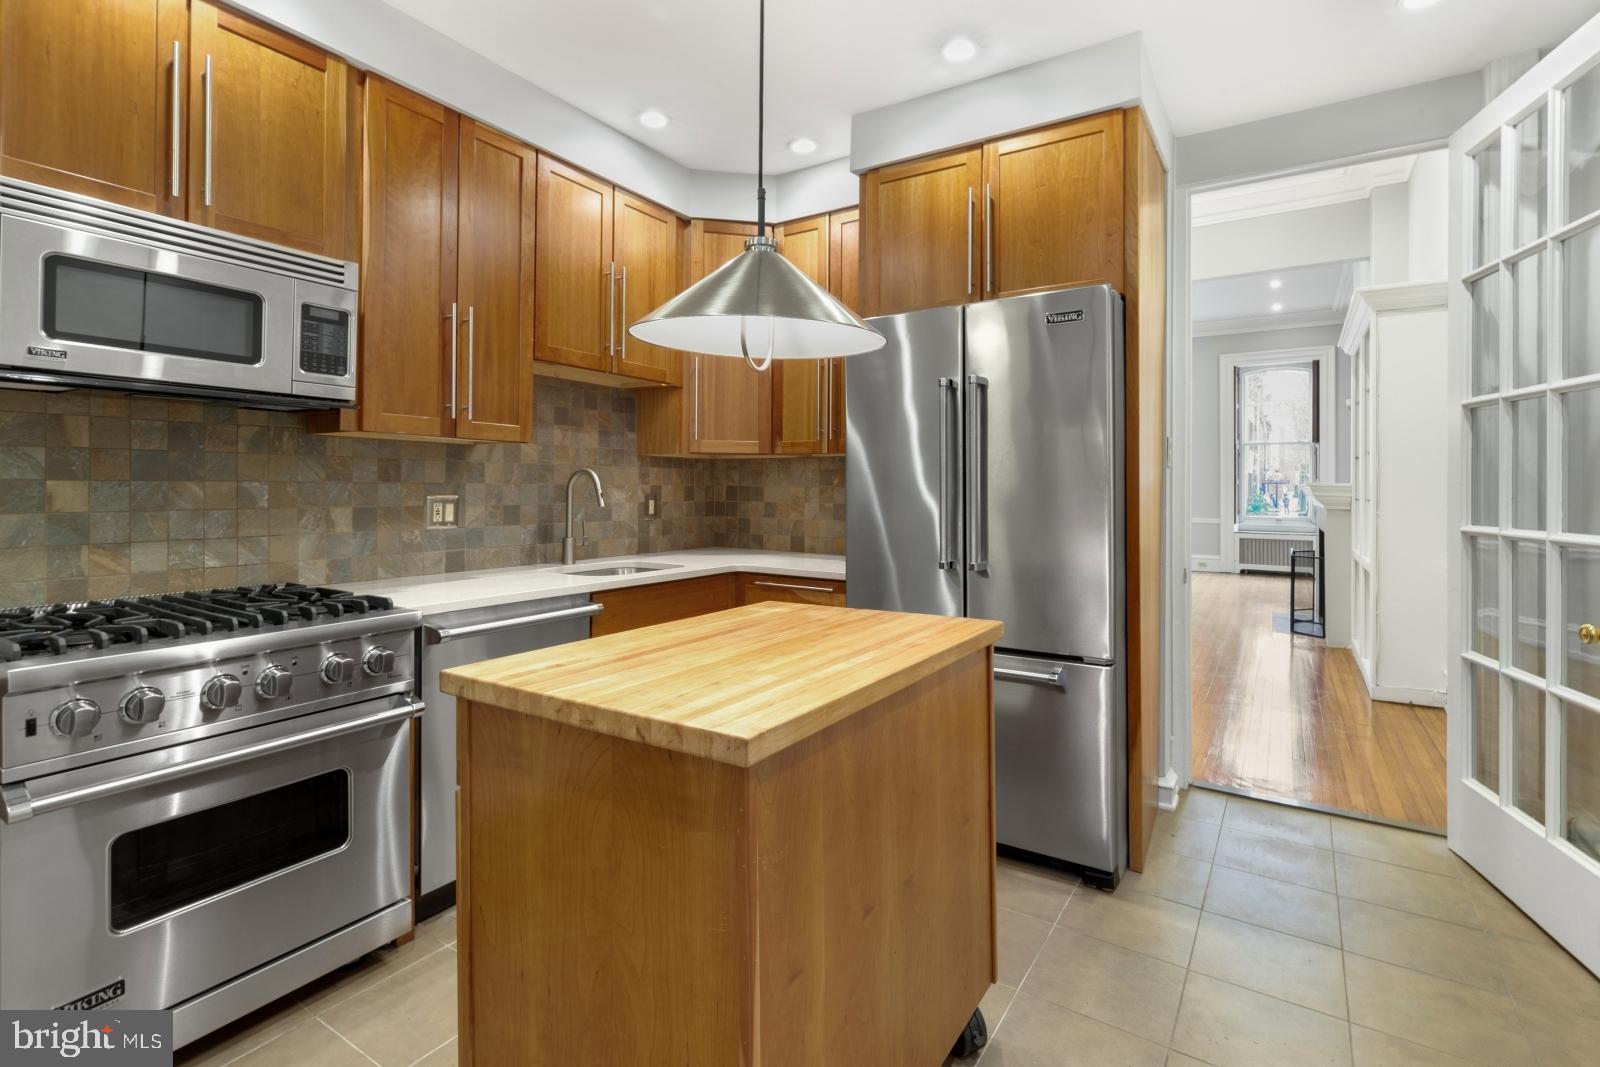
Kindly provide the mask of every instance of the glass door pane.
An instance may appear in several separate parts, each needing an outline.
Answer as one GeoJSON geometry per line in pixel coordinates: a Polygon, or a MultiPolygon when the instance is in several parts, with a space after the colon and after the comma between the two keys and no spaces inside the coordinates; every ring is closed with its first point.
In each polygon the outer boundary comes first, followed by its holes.
{"type": "Polygon", "coordinates": [[[1543,530],[1545,526],[1546,442],[1545,398],[1541,396],[1509,403],[1512,428],[1512,527],[1525,530],[1543,530]]]}
{"type": "Polygon", "coordinates": [[[1519,682],[1515,684],[1513,786],[1511,798],[1516,807],[1541,824],[1545,821],[1544,794],[1545,761],[1544,726],[1545,693],[1536,687],[1519,682]]]}
{"type": "Polygon", "coordinates": [[[1484,265],[1500,256],[1499,238],[1501,195],[1501,158],[1500,140],[1496,137],[1473,156],[1476,174],[1476,219],[1473,248],[1475,255],[1472,261],[1474,265],[1484,265]]]}
{"type": "Polygon", "coordinates": [[[1498,500],[1499,472],[1499,406],[1493,403],[1486,406],[1475,408],[1470,412],[1471,468],[1470,522],[1475,526],[1499,527],[1498,500]]]}
{"type": "Polygon", "coordinates": [[[1547,209],[1546,174],[1545,108],[1540,108],[1522,120],[1514,129],[1517,148],[1517,165],[1515,243],[1519,248],[1545,234],[1547,209]]]}
{"type": "Polygon", "coordinates": [[[1470,600],[1473,616],[1469,630],[1470,649],[1490,659],[1499,660],[1499,646],[1498,637],[1499,595],[1498,578],[1499,570],[1498,541],[1493,538],[1469,538],[1471,563],[1470,582],[1470,600]]]}
{"type": "Polygon", "coordinates": [[[1544,546],[1540,544],[1523,542],[1513,544],[1512,585],[1512,602],[1515,622],[1512,661],[1513,665],[1533,675],[1543,677],[1546,669],[1546,613],[1544,546]]]}
{"type": "Polygon", "coordinates": [[[1548,336],[1542,302],[1545,286],[1545,253],[1541,251],[1516,262],[1512,269],[1513,298],[1512,302],[1513,334],[1512,385],[1519,388],[1545,382],[1545,358],[1548,336]]]}
{"type": "Polygon", "coordinates": [[[1563,552],[1563,582],[1565,615],[1562,628],[1564,651],[1563,681],[1570,688],[1600,699],[1600,550],[1570,548],[1563,552]]]}
{"type": "Polygon", "coordinates": [[[1568,378],[1600,372],[1600,301],[1594,298],[1600,290],[1600,227],[1589,227],[1564,241],[1565,284],[1562,290],[1565,326],[1563,369],[1568,378]]]}
{"type": "Polygon", "coordinates": [[[1600,208],[1600,66],[1589,71],[1565,91],[1566,141],[1567,221],[1576,220],[1600,208]]]}
{"type": "Polygon", "coordinates": [[[1498,393],[1500,388],[1499,353],[1500,344],[1499,291],[1500,277],[1496,271],[1471,284],[1472,318],[1471,344],[1472,350],[1472,395],[1477,396],[1498,393]]]}
{"type": "Polygon", "coordinates": [[[1564,527],[1567,532],[1586,534],[1600,534],[1600,478],[1597,469],[1588,465],[1591,459],[1600,455],[1600,389],[1584,389],[1568,393],[1565,398],[1565,421],[1563,459],[1564,471],[1564,527]]]}
{"type": "Polygon", "coordinates": [[[1600,714],[1571,704],[1564,708],[1566,726],[1565,815],[1562,825],[1563,836],[1573,845],[1590,856],[1600,860],[1600,714]]]}
{"type": "Polygon", "coordinates": [[[1473,778],[1491,791],[1498,793],[1499,781],[1499,675],[1493,670],[1475,664],[1470,667],[1471,687],[1471,773],[1473,778]]]}

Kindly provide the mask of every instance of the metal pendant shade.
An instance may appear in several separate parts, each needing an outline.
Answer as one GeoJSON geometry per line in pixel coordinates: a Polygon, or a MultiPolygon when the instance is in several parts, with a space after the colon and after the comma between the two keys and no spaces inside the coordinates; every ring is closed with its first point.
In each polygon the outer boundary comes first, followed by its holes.
{"type": "Polygon", "coordinates": [[[875,350],[885,345],[885,338],[780,254],[766,231],[764,175],[764,0],[759,9],[757,180],[757,235],[747,240],[745,251],[628,328],[630,335],[643,342],[694,353],[745,358],[755,370],[765,370],[773,359],[811,359],[854,355],[875,350]]]}

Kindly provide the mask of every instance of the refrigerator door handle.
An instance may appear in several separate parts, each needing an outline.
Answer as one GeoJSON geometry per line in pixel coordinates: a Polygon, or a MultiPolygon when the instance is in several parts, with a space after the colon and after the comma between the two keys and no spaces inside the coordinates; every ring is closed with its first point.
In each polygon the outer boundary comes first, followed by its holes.
{"type": "Polygon", "coordinates": [[[940,377],[938,381],[939,394],[939,481],[937,522],[938,528],[938,570],[957,569],[958,563],[951,548],[949,499],[953,476],[950,438],[955,395],[959,383],[954,378],[940,377]]]}
{"type": "Polygon", "coordinates": [[[967,375],[967,402],[969,439],[967,452],[969,468],[967,500],[968,506],[967,539],[970,555],[967,568],[973,572],[987,574],[989,569],[988,544],[987,395],[989,380],[982,375],[967,375]]]}

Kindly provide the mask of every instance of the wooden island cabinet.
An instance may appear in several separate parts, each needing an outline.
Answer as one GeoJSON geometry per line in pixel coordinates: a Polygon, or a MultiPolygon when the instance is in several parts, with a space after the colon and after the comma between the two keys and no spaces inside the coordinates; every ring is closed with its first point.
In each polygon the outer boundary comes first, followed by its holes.
{"type": "Polygon", "coordinates": [[[449,670],[441,687],[458,699],[460,1060],[483,1067],[679,1063],[705,1067],[782,1067],[801,1064],[939,1064],[996,976],[991,668],[1000,623],[797,604],[764,603],[449,670]]]}

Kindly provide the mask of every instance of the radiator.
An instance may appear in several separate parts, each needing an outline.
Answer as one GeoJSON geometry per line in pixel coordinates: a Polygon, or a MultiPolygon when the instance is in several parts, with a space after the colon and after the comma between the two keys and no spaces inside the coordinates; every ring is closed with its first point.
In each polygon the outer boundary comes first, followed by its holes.
{"type": "Polygon", "coordinates": [[[1315,539],[1300,537],[1289,537],[1240,533],[1237,538],[1238,565],[1241,570],[1252,570],[1288,573],[1290,566],[1290,553],[1295,550],[1316,549],[1315,539]]]}

